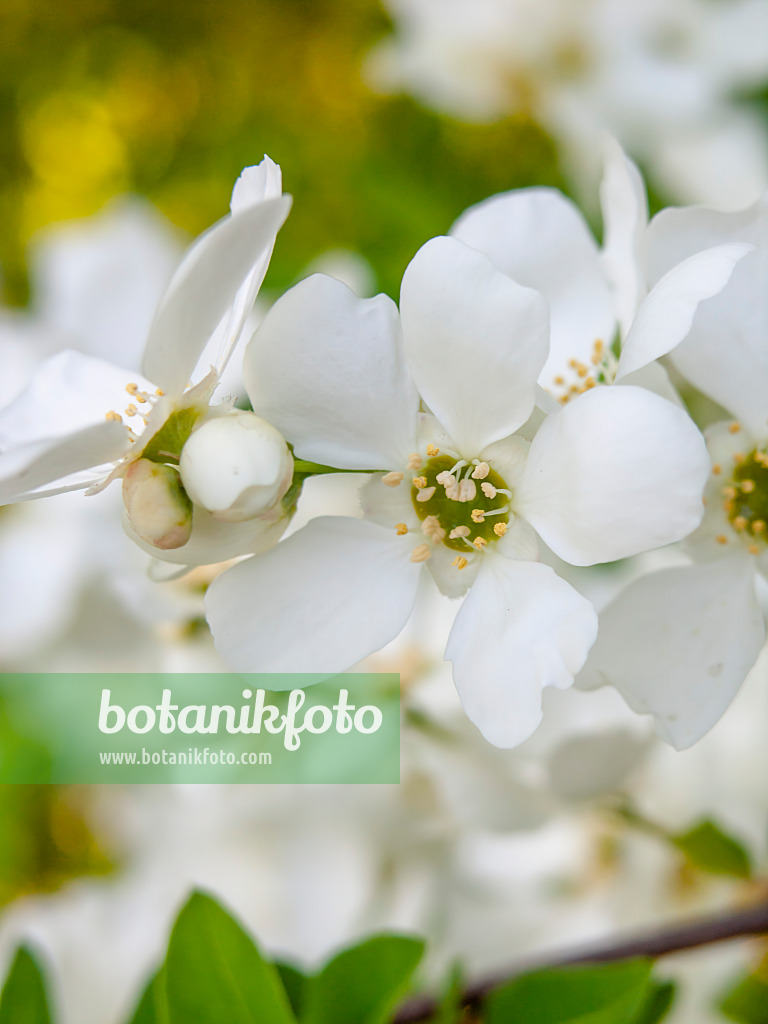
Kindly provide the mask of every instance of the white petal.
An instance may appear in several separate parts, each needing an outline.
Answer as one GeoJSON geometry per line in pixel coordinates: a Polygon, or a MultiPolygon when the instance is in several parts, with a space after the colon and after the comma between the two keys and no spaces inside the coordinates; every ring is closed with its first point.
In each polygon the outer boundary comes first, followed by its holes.
{"type": "Polygon", "coordinates": [[[64,333],[69,343],[94,356],[108,359],[134,372],[138,369],[152,318],[182,253],[182,238],[151,204],[135,196],[115,200],[96,216],[47,228],[32,245],[32,276],[35,286],[35,309],[46,323],[64,333]]]}
{"type": "Polygon", "coordinates": [[[293,445],[299,458],[347,469],[400,469],[416,446],[418,397],[405,362],[396,305],[383,294],[371,299],[358,299],[343,283],[323,275],[313,275],[290,290],[273,306],[247,347],[244,364],[245,383],[255,411],[275,425],[293,445]]]}
{"type": "Polygon", "coordinates": [[[706,304],[695,318],[690,334],[675,350],[670,357],[676,369],[689,381],[729,411],[758,438],[766,438],[768,422],[768,311],[768,247],[763,246],[759,251],[746,256],[736,269],[728,286],[720,295],[706,304]]]}
{"type": "Polygon", "coordinates": [[[494,269],[488,258],[453,239],[441,237],[424,244],[406,269],[400,294],[404,346],[417,385],[430,410],[450,433],[461,453],[473,458],[487,445],[512,433],[527,420],[534,406],[536,381],[547,355],[548,321],[545,301],[537,292],[521,287],[494,269]]]}
{"type": "Polygon", "coordinates": [[[544,423],[533,440],[523,479],[514,499],[514,509],[528,519],[550,548],[560,557],[574,565],[586,565],[619,559],[681,539],[697,526],[703,514],[702,494],[711,466],[703,438],[684,411],[645,389],[622,385],[598,387],[578,397],[544,423]]]}
{"type": "Polygon", "coordinates": [[[86,487],[105,474],[98,470],[125,454],[128,444],[125,428],[119,423],[106,421],[94,426],[87,427],[66,437],[33,442],[0,455],[0,505],[23,500],[28,497],[43,496],[32,493],[49,484],[60,482],[61,486],[45,491],[48,495],[69,489],[71,475],[93,470],[76,483],[78,487],[86,487]]]}
{"type": "Polygon", "coordinates": [[[270,253],[276,236],[290,210],[290,198],[285,196],[248,207],[238,214],[224,218],[199,238],[188,251],[172,280],[157,312],[148,336],[143,365],[143,374],[170,394],[178,394],[184,389],[206,344],[234,301],[240,289],[256,266],[262,267],[265,253],[270,253]]]}
{"type": "Polygon", "coordinates": [[[757,658],[765,638],[764,620],[755,595],[753,562],[748,557],[739,555],[707,563],[664,570],[642,577],[627,588],[601,613],[598,639],[578,683],[589,686],[612,684],[637,713],[653,714],[658,735],[678,749],[685,749],[703,736],[722,716],[757,658]]]}
{"type": "Polygon", "coordinates": [[[675,348],[690,332],[699,304],[721,292],[730,279],[736,266],[754,247],[743,244],[727,244],[693,255],[669,271],[654,287],[639,308],[623,345],[616,380],[644,366],[675,348]]]}
{"type": "Polygon", "coordinates": [[[637,168],[614,139],[610,138],[605,141],[604,174],[600,189],[600,195],[604,226],[604,238],[602,259],[606,274],[613,287],[615,304],[622,335],[626,335],[638,306],[645,294],[646,287],[641,260],[643,236],[648,223],[648,207],[643,180],[637,168]]]}
{"type": "Polygon", "coordinates": [[[230,205],[232,214],[239,214],[249,207],[271,199],[277,198],[282,195],[282,175],[280,166],[265,155],[262,161],[257,165],[244,168],[237,180],[233,189],[230,205]]]}
{"type": "Polygon", "coordinates": [[[541,291],[549,305],[551,318],[551,350],[540,380],[546,388],[571,358],[589,361],[594,341],[600,339],[610,345],[615,329],[613,303],[597,246],[579,210],[571,201],[552,188],[520,189],[493,197],[467,210],[452,227],[451,234],[489,257],[497,269],[520,284],[541,291]]]}
{"type": "Polygon", "coordinates": [[[115,411],[122,415],[129,404],[136,401],[125,392],[128,382],[137,383],[141,389],[151,388],[149,383],[121,368],[77,352],[65,350],[45,361],[22,392],[0,414],[0,450],[35,441],[63,436],[86,427],[103,423],[108,412],[115,411]]]}
{"type": "Polygon", "coordinates": [[[266,554],[242,562],[215,579],[206,596],[207,614],[218,650],[235,671],[251,672],[302,672],[332,674],[346,669],[393,639],[406,623],[413,607],[421,566],[410,562],[411,545],[373,523],[338,517],[318,518],[266,554]]]}
{"type": "Polygon", "coordinates": [[[455,681],[465,712],[490,742],[499,747],[514,747],[528,737],[541,721],[541,691],[545,686],[568,687],[584,662],[597,633],[597,616],[591,604],[543,563],[510,561],[500,556],[485,556],[478,576],[456,618],[446,649],[446,658],[453,663],[455,681]]]}
{"type": "Polygon", "coordinates": [[[282,518],[275,522],[263,519],[255,519],[232,523],[218,520],[198,505],[194,510],[191,536],[187,543],[178,548],[161,551],[144,540],[133,530],[127,516],[123,515],[123,527],[127,535],[143,550],[157,559],[174,564],[188,567],[221,563],[240,556],[269,550],[276,545],[288,525],[288,518],[282,518]]]}

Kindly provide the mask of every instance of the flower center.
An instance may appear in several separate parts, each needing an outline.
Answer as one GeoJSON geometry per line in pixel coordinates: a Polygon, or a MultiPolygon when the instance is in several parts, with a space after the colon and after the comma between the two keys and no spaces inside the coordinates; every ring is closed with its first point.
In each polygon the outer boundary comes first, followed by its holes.
{"type": "Polygon", "coordinates": [[[561,404],[567,404],[571,399],[600,384],[613,382],[618,368],[618,360],[612,351],[600,338],[594,342],[589,364],[573,359],[569,360],[566,371],[555,376],[550,390],[561,404]]]}
{"type": "Polygon", "coordinates": [[[731,482],[723,491],[725,500],[724,507],[733,528],[747,539],[759,539],[768,544],[767,528],[768,518],[768,453],[755,449],[736,463],[731,482]]]}
{"type": "Polygon", "coordinates": [[[425,534],[435,540],[440,540],[450,549],[465,553],[470,550],[482,550],[489,542],[498,540],[506,531],[509,520],[509,503],[511,493],[502,477],[481,460],[458,460],[452,455],[439,455],[429,459],[412,480],[411,495],[415,511],[422,522],[425,534]]]}

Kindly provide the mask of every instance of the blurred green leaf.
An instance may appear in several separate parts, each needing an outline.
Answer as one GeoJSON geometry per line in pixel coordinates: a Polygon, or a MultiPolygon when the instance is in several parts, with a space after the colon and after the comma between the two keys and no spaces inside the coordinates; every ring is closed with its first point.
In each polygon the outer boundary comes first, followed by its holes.
{"type": "Polygon", "coordinates": [[[278,972],[293,1012],[298,1019],[301,1015],[306,1001],[307,989],[310,979],[295,967],[287,963],[275,962],[274,966],[278,972]]]}
{"type": "Polygon", "coordinates": [[[455,964],[449,975],[447,983],[439,1000],[437,1010],[432,1020],[433,1024],[460,1024],[463,1014],[463,1002],[462,995],[464,987],[464,978],[459,964],[455,964]]]}
{"type": "Polygon", "coordinates": [[[128,1024],[169,1024],[168,1007],[165,988],[165,976],[162,968],[151,980],[144,992],[137,1008],[128,1024]]]}
{"type": "Polygon", "coordinates": [[[764,969],[761,972],[744,977],[726,994],[719,1004],[719,1008],[725,1017],[739,1024],[768,1024],[768,978],[764,969]]]}
{"type": "Polygon", "coordinates": [[[686,857],[692,866],[712,874],[725,875],[743,879],[752,878],[752,868],[749,856],[742,844],[726,833],[716,823],[706,819],[688,831],[670,837],[672,842],[686,857]]]}
{"type": "Polygon", "coordinates": [[[676,996],[677,986],[672,982],[662,982],[653,986],[639,1015],[633,1020],[631,1024],[657,1024],[665,1018],[672,1007],[676,996]]]}
{"type": "Polygon", "coordinates": [[[262,958],[253,942],[234,920],[212,898],[196,892],[181,910],[171,935],[165,967],[169,1024],[294,1024],[295,1019],[277,970],[262,958]]]}
{"type": "Polygon", "coordinates": [[[34,958],[26,948],[21,947],[17,952],[0,996],[0,1024],[50,1024],[51,1019],[42,974],[34,958]]]}
{"type": "Polygon", "coordinates": [[[518,978],[492,993],[486,1003],[486,1024],[635,1024],[652,991],[651,975],[652,963],[646,960],[634,960],[613,964],[554,968],[541,970],[518,978]]]}
{"type": "Polygon", "coordinates": [[[300,1018],[301,1024],[382,1024],[406,992],[412,975],[420,961],[424,951],[424,942],[412,938],[390,935],[375,937],[339,954],[310,982],[306,995],[305,1010],[300,1018]]]}

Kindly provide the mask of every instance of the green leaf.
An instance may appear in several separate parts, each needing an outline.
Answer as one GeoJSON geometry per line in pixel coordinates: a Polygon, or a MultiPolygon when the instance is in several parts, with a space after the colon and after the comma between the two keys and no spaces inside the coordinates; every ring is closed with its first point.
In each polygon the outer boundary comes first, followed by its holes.
{"type": "Polygon", "coordinates": [[[634,960],[619,963],[594,966],[577,966],[546,969],[522,976],[492,993],[487,1000],[487,1024],[634,1024],[646,1004],[652,989],[650,978],[652,963],[646,960],[634,960]]]}
{"type": "Polygon", "coordinates": [[[760,973],[749,975],[741,979],[726,995],[719,1004],[719,1008],[726,1018],[739,1024],[768,1024],[768,978],[764,968],[760,973]]]}
{"type": "Polygon", "coordinates": [[[662,982],[652,986],[646,1002],[637,1018],[633,1020],[631,1024],[657,1024],[665,1018],[672,1007],[676,996],[677,986],[672,982],[662,982]]]}
{"type": "Polygon", "coordinates": [[[50,1024],[51,1020],[42,973],[31,953],[22,946],[17,952],[0,996],[0,1024],[50,1024]]]}
{"type": "Polygon", "coordinates": [[[183,908],[172,931],[165,967],[169,1024],[295,1024],[295,1019],[277,970],[262,958],[253,942],[234,920],[211,898],[196,892],[183,908]]]}
{"type": "Polygon", "coordinates": [[[424,942],[412,938],[382,934],[341,953],[328,963],[321,973],[310,981],[306,996],[305,1010],[300,1018],[301,1024],[383,1024],[407,990],[412,975],[423,955],[424,942]]]}
{"type": "Polygon", "coordinates": [[[165,985],[165,974],[161,968],[151,980],[144,992],[138,1006],[128,1024],[169,1024],[168,1007],[165,985]]]}
{"type": "Polygon", "coordinates": [[[686,857],[692,866],[711,874],[724,875],[745,879],[752,878],[752,867],[749,856],[743,845],[726,833],[712,821],[704,820],[687,832],[671,836],[671,841],[686,857]]]}
{"type": "Polygon", "coordinates": [[[460,965],[455,964],[449,976],[447,983],[439,1000],[437,1009],[432,1020],[432,1024],[460,1024],[463,1014],[463,1001],[462,997],[464,986],[464,980],[460,965]]]}
{"type": "Polygon", "coordinates": [[[307,989],[310,979],[295,967],[289,964],[275,961],[274,965],[279,975],[292,1009],[297,1018],[301,1016],[306,999],[307,989]]]}

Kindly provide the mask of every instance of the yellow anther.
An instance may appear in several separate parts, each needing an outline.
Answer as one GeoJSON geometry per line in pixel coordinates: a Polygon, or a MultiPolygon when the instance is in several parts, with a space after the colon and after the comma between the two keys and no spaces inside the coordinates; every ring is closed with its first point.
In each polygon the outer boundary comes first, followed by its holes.
{"type": "Polygon", "coordinates": [[[408,458],[407,467],[410,470],[417,470],[421,468],[423,464],[423,461],[421,457],[418,453],[411,453],[408,458]]]}
{"type": "Polygon", "coordinates": [[[743,453],[739,452],[735,452],[732,457],[735,464],[739,464],[743,462],[745,457],[743,453]]]}
{"type": "Polygon", "coordinates": [[[156,388],[155,394],[160,397],[164,397],[165,393],[162,389],[158,388],[157,390],[156,388]]]}
{"type": "Polygon", "coordinates": [[[730,515],[733,510],[733,501],[725,501],[723,504],[723,508],[726,513],[730,515]]]}
{"type": "Polygon", "coordinates": [[[470,528],[464,525],[456,527],[450,531],[449,536],[450,539],[457,539],[469,536],[470,532],[470,528]]]}
{"type": "Polygon", "coordinates": [[[419,563],[427,560],[431,555],[431,547],[426,543],[419,544],[413,551],[410,558],[411,562],[419,563]]]}
{"type": "Polygon", "coordinates": [[[496,496],[497,492],[496,488],[488,482],[483,482],[481,485],[481,489],[483,493],[488,499],[492,499],[496,496]]]}
{"type": "Polygon", "coordinates": [[[398,536],[402,536],[408,533],[408,526],[404,523],[401,522],[396,525],[396,532],[398,536]]]}
{"type": "Polygon", "coordinates": [[[401,472],[389,472],[382,477],[382,482],[389,487],[397,487],[402,481],[405,475],[401,472]]]}
{"type": "Polygon", "coordinates": [[[433,486],[425,488],[419,490],[416,496],[416,500],[420,502],[425,502],[430,500],[434,494],[437,489],[433,486]]]}
{"type": "Polygon", "coordinates": [[[732,522],[734,528],[738,531],[742,531],[746,528],[748,524],[748,520],[743,516],[736,516],[732,522]]]}
{"type": "Polygon", "coordinates": [[[131,382],[126,385],[125,389],[128,394],[132,396],[136,395],[138,391],[138,386],[135,382],[131,382]]]}
{"type": "Polygon", "coordinates": [[[554,379],[554,385],[561,386],[565,384],[565,378],[561,375],[557,375],[554,379]]]}
{"type": "Polygon", "coordinates": [[[723,489],[723,493],[724,497],[728,500],[733,500],[736,496],[736,490],[733,486],[728,486],[723,489]]]}
{"type": "Polygon", "coordinates": [[[129,404],[125,410],[125,414],[130,417],[137,415],[137,408],[134,404],[129,404]]]}
{"type": "Polygon", "coordinates": [[[437,542],[442,541],[446,535],[445,530],[443,529],[437,516],[432,515],[425,518],[422,523],[421,528],[424,535],[437,542]]]}
{"type": "Polygon", "coordinates": [[[560,404],[567,404],[569,400],[569,397],[566,393],[565,395],[560,396],[558,400],[560,404]]]}
{"type": "Polygon", "coordinates": [[[713,475],[720,475],[722,471],[722,468],[720,464],[713,464],[712,471],[713,475]]]}
{"type": "Polygon", "coordinates": [[[584,386],[585,390],[590,390],[596,386],[596,381],[591,377],[586,380],[584,386]]]}
{"type": "Polygon", "coordinates": [[[494,532],[497,536],[502,537],[506,534],[508,527],[506,523],[500,522],[495,524],[493,528],[494,532]]]}
{"type": "Polygon", "coordinates": [[[731,434],[735,434],[739,432],[741,428],[739,423],[734,421],[730,424],[728,429],[731,434]]]}
{"type": "Polygon", "coordinates": [[[475,467],[471,475],[473,479],[482,480],[488,476],[490,472],[490,466],[485,462],[480,462],[475,467]]]}
{"type": "Polygon", "coordinates": [[[473,545],[476,549],[481,550],[487,546],[487,541],[485,538],[477,536],[473,541],[473,545]]]}
{"type": "Polygon", "coordinates": [[[484,511],[481,509],[474,509],[471,513],[471,520],[475,523],[482,523],[484,519],[484,511]]]}
{"type": "Polygon", "coordinates": [[[586,378],[589,371],[587,366],[583,364],[579,364],[577,368],[577,373],[580,378],[586,378]]]}
{"type": "Polygon", "coordinates": [[[756,534],[760,534],[764,532],[766,528],[766,523],[762,520],[755,520],[752,524],[752,531],[756,534]]]}
{"type": "Polygon", "coordinates": [[[721,545],[727,544],[727,538],[724,534],[720,534],[715,537],[716,542],[721,545]]]}
{"type": "Polygon", "coordinates": [[[146,403],[147,402],[147,398],[144,394],[140,393],[136,393],[135,397],[140,404],[146,403]]]}
{"type": "Polygon", "coordinates": [[[759,549],[757,545],[752,544],[748,548],[749,553],[755,556],[759,554],[759,549]]]}
{"type": "Polygon", "coordinates": [[[451,565],[456,567],[460,570],[466,567],[468,563],[467,559],[462,556],[457,556],[451,564],[451,565]]]}
{"type": "Polygon", "coordinates": [[[418,489],[426,488],[427,484],[427,477],[423,476],[412,478],[412,485],[418,489]]]}
{"type": "Polygon", "coordinates": [[[593,351],[595,354],[599,354],[603,352],[604,348],[604,341],[601,339],[596,339],[593,345],[593,351]]]}
{"type": "Polygon", "coordinates": [[[743,492],[748,494],[753,492],[755,489],[755,484],[754,480],[749,479],[745,479],[740,483],[740,487],[743,492]]]}
{"type": "Polygon", "coordinates": [[[428,444],[427,449],[426,449],[428,457],[432,458],[438,456],[440,449],[432,444],[428,444]]]}
{"type": "Polygon", "coordinates": [[[576,369],[578,365],[578,361],[572,358],[568,362],[568,366],[572,369],[576,369]]]}

